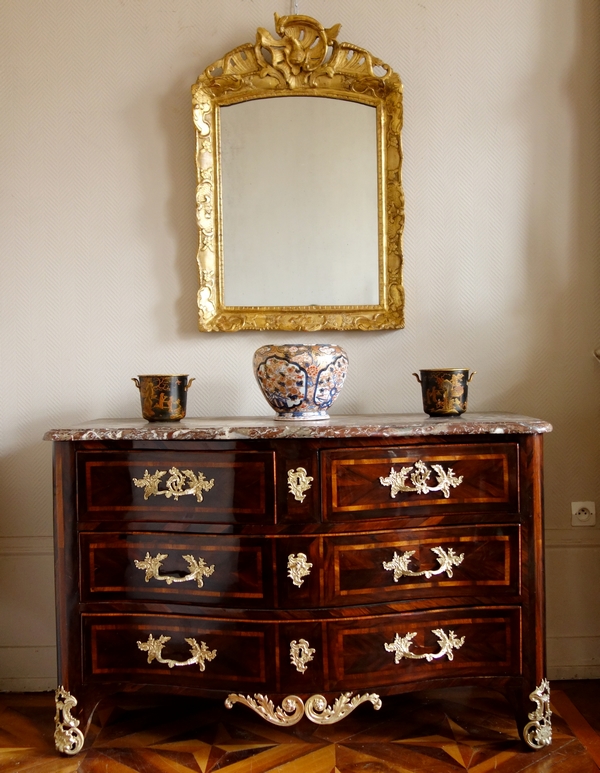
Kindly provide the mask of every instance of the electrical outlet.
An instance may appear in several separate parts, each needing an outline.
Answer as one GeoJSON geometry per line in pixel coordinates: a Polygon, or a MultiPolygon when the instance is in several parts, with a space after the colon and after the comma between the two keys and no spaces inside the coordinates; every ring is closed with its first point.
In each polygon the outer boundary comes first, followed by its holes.
{"type": "Polygon", "coordinates": [[[572,514],[572,526],[594,526],[596,522],[596,515],[595,502],[586,502],[571,502],[572,514]]]}

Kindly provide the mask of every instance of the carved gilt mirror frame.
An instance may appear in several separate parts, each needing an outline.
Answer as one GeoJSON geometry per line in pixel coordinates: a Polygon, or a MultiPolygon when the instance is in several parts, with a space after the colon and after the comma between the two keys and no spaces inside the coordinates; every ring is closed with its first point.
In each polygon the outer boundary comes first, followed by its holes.
{"type": "Polygon", "coordinates": [[[275,27],[280,40],[261,28],[257,29],[256,42],[239,46],[205,69],[192,88],[193,116],[196,134],[196,205],[199,242],[197,257],[199,272],[199,327],[201,331],[274,330],[364,330],[395,329],[404,327],[404,294],[402,282],[402,235],[404,220],[404,199],[401,180],[402,83],[390,67],[358,46],[336,41],[340,24],[327,29],[310,17],[297,15],[279,17],[275,13],[275,27]],[[373,305],[233,306],[224,304],[224,264],[222,200],[220,108],[245,101],[286,96],[315,96],[361,103],[376,108],[378,264],[379,302],[373,305]]]}

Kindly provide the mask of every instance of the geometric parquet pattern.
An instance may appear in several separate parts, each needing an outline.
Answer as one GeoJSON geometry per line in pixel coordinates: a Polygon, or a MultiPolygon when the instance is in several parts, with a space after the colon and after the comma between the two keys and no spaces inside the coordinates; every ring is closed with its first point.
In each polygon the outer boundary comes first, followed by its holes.
{"type": "Polygon", "coordinates": [[[239,704],[227,711],[220,703],[152,696],[124,695],[103,702],[95,714],[82,752],[75,757],[62,757],[54,751],[54,694],[0,694],[0,771],[48,773],[290,773],[488,773],[598,773],[598,766],[553,705],[553,744],[537,752],[527,750],[518,738],[514,718],[505,699],[497,693],[471,688],[455,688],[386,698],[380,711],[374,711],[370,704],[364,705],[336,725],[318,726],[305,719],[291,728],[279,728],[264,721],[239,704]]]}

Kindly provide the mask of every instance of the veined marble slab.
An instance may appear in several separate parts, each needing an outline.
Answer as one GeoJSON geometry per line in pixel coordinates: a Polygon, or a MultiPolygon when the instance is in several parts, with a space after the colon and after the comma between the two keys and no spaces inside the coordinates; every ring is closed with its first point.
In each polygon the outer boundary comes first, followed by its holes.
{"type": "Polygon", "coordinates": [[[514,433],[535,434],[550,432],[553,428],[549,423],[536,418],[504,413],[469,413],[454,418],[430,418],[421,414],[335,415],[326,420],[312,421],[283,421],[263,417],[186,418],[178,422],[147,422],[142,419],[100,419],[65,428],[49,430],[44,436],[44,440],[63,441],[102,440],[230,440],[235,439],[389,437],[486,434],[510,434],[514,433]]]}

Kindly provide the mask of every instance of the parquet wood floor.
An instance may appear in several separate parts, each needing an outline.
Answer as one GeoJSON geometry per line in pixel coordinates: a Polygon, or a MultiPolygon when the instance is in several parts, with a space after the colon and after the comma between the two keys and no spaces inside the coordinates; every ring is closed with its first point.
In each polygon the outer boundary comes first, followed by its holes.
{"type": "Polygon", "coordinates": [[[229,711],[220,704],[182,699],[126,695],[107,701],[97,710],[82,753],[73,758],[58,756],[53,747],[54,694],[0,694],[0,772],[33,771],[40,773],[290,773],[483,773],[494,771],[501,773],[598,773],[594,758],[600,759],[600,743],[595,751],[593,742],[600,739],[561,688],[553,705],[553,745],[537,752],[528,751],[519,740],[510,707],[501,695],[470,688],[458,688],[387,698],[378,713],[369,705],[362,706],[339,724],[319,727],[304,719],[295,727],[283,729],[270,725],[239,704],[229,711]]]}

